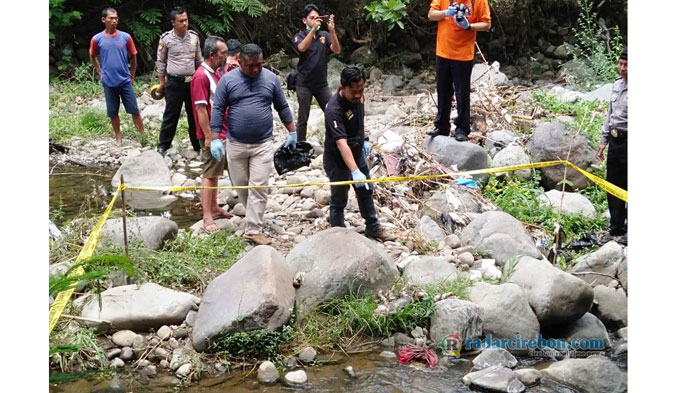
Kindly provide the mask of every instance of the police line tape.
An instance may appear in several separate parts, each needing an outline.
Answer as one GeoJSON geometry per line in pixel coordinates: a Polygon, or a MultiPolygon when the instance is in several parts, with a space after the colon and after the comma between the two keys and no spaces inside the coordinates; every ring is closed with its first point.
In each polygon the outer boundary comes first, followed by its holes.
{"type": "MultiPolygon", "coordinates": [[[[231,189],[235,190],[269,188],[292,188],[312,186],[338,186],[362,183],[381,183],[410,181],[445,178],[455,179],[459,177],[472,175],[497,173],[561,165],[569,166],[578,171],[590,180],[609,193],[624,201],[628,202],[627,197],[627,191],[608,182],[588,172],[565,160],[543,162],[474,170],[444,174],[407,176],[379,178],[356,181],[319,182],[295,184],[272,185],[232,186],[206,187],[201,186],[183,187],[130,187],[120,184],[108,206],[100,218],[76,260],[75,264],[91,256],[96,248],[98,237],[105,222],[112,210],[116,200],[122,191],[160,191],[177,192],[207,189],[231,189]]],[[[73,283],[70,287],[58,295],[49,310],[49,336],[73,293],[77,283],[73,283]]],[[[70,276],[81,275],[85,271],[79,266],[71,272],[70,276]]]]}

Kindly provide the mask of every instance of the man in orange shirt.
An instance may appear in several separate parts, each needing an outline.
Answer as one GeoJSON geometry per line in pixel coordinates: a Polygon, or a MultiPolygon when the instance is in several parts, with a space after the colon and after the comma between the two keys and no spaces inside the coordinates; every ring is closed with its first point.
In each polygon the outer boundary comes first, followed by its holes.
{"type": "Polygon", "coordinates": [[[455,137],[456,141],[466,141],[470,132],[470,105],[469,101],[471,77],[474,54],[474,47],[477,31],[488,31],[491,25],[490,10],[488,0],[464,0],[460,3],[454,3],[450,0],[432,0],[428,16],[429,20],[438,21],[438,27],[436,49],[436,82],[438,101],[438,112],[434,121],[435,129],[427,134],[434,136],[440,135],[449,136],[450,128],[451,97],[454,92],[457,103],[457,112],[455,137]]]}

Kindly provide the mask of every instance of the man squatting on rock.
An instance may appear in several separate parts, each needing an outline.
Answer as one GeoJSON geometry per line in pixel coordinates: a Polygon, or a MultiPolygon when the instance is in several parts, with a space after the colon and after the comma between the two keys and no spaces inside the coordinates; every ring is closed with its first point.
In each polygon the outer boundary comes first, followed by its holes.
{"type": "Polygon", "coordinates": [[[475,50],[476,31],[489,31],[491,25],[490,10],[488,0],[465,0],[458,3],[465,7],[463,14],[458,15],[458,7],[449,0],[432,0],[427,18],[432,21],[438,21],[438,27],[436,45],[436,84],[438,104],[438,111],[434,121],[435,129],[427,134],[433,137],[440,135],[450,136],[450,118],[452,94],[456,95],[457,117],[454,122],[456,127],[455,136],[456,141],[466,141],[471,130],[470,125],[470,93],[471,75],[475,50]]]}
{"type": "MultiPolygon", "coordinates": [[[[223,121],[219,135],[214,140],[210,127],[210,119],[213,100],[217,85],[221,77],[221,69],[226,63],[228,52],[227,46],[223,38],[216,36],[210,36],[204,41],[203,53],[205,60],[193,75],[190,85],[191,90],[190,95],[193,103],[197,137],[201,147],[201,157],[203,161],[202,174],[202,187],[217,187],[219,178],[227,167],[227,161],[219,155],[214,157],[211,153],[211,143],[215,142],[221,144],[220,138],[226,138],[227,124],[223,121]]],[[[233,216],[218,207],[217,202],[217,189],[201,189],[200,198],[203,211],[203,229],[208,233],[219,229],[215,223],[215,218],[229,218],[233,216]]]]}
{"type": "Polygon", "coordinates": [[[181,111],[182,103],[185,107],[187,115],[189,136],[194,151],[200,151],[200,145],[196,133],[196,128],[190,94],[190,84],[193,74],[203,61],[198,34],[192,30],[188,30],[189,21],[187,13],[182,7],[174,7],[170,13],[170,19],[173,29],[164,33],[160,36],[157,54],[156,69],[159,81],[158,94],[164,93],[166,103],[159,138],[158,151],[163,157],[171,145],[175,134],[181,111]]]}
{"type": "Polygon", "coordinates": [[[317,99],[320,108],[324,111],[331,94],[329,90],[327,79],[327,68],[330,52],[340,53],[341,47],[335,31],[334,18],[333,13],[329,17],[327,27],[329,32],[319,31],[322,23],[318,7],[312,3],[304,6],[302,21],[306,28],[295,35],[293,42],[300,54],[297,70],[296,89],[298,104],[297,132],[299,141],[306,141],[306,133],[307,123],[313,96],[317,99]]]}
{"type": "MultiPolygon", "coordinates": [[[[624,48],[619,59],[618,68],[620,76],[613,84],[610,103],[600,140],[597,156],[604,161],[604,149],[609,146],[607,155],[606,172],[607,181],[617,186],[627,190],[627,146],[628,102],[628,79],[627,48],[624,48]]],[[[610,216],[609,235],[614,236],[622,236],[627,234],[627,203],[612,195],[607,193],[610,216]]]]}
{"type": "MultiPolygon", "coordinates": [[[[223,75],[216,88],[211,121],[212,140],[210,153],[217,157],[222,155],[224,151],[220,137],[223,121],[227,122],[226,151],[230,178],[233,186],[267,185],[273,165],[273,119],[271,108],[271,103],[290,134],[284,145],[290,145],[294,150],[297,140],[291,109],[287,102],[278,79],[275,74],[263,67],[263,56],[261,48],[255,44],[247,44],[242,47],[239,67],[223,75]]],[[[267,202],[267,187],[247,190],[237,190],[241,201],[246,206],[245,231],[243,237],[260,245],[270,244],[270,239],[261,233],[264,212],[267,202]]]]}
{"type": "MultiPolygon", "coordinates": [[[[331,182],[352,180],[357,181],[369,179],[369,169],[366,158],[369,154],[369,143],[365,140],[364,121],[364,99],[363,94],[366,77],[364,71],[354,66],[348,66],[341,71],[339,91],[330,98],[325,109],[325,124],[326,132],[324,145],[323,166],[331,182]]],[[[379,222],[373,199],[373,187],[368,183],[357,183],[353,185],[360,212],[366,223],[365,236],[383,241],[394,240],[394,236],[386,231],[379,222]]],[[[330,227],[345,227],[344,216],[344,210],[347,205],[349,186],[331,186],[330,207],[330,227]]]]}
{"type": "Polygon", "coordinates": [[[89,53],[90,59],[103,85],[107,110],[107,115],[110,119],[117,143],[121,143],[119,108],[120,101],[122,101],[126,112],[132,115],[134,124],[142,135],[144,131],[143,121],[140,115],[133,86],[137,66],[136,49],[132,37],[127,33],[117,29],[118,21],[118,15],[116,10],[112,8],[107,8],[102,11],[101,21],[105,24],[105,30],[93,36],[90,43],[89,53]],[[102,63],[97,59],[98,55],[102,63]]]}

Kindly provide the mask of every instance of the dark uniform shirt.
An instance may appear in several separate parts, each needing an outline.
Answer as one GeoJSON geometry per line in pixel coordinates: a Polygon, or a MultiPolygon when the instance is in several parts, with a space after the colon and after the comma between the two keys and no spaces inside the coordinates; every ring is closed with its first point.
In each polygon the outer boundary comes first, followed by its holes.
{"type": "MultiPolygon", "coordinates": [[[[301,86],[316,87],[327,85],[327,65],[329,60],[331,41],[331,37],[329,33],[324,31],[317,31],[309,47],[306,51],[300,53],[300,57],[297,68],[298,72],[296,83],[301,86]]],[[[294,38],[294,44],[296,47],[302,42],[309,32],[307,31],[299,31],[294,38]]]]}
{"type": "Polygon", "coordinates": [[[337,92],[331,98],[327,104],[325,111],[325,124],[326,132],[324,146],[324,161],[331,160],[335,162],[340,166],[347,167],[340,154],[336,142],[341,139],[346,139],[356,161],[358,161],[362,155],[362,147],[365,139],[364,126],[364,103],[353,104],[346,100],[337,92]]]}
{"type": "Polygon", "coordinates": [[[167,74],[178,76],[191,76],[203,61],[200,43],[200,39],[197,33],[189,29],[182,38],[173,29],[162,34],[159,41],[156,64],[156,70],[158,75],[163,76],[167,74]]]}
{"type": "Polygon", "coordinates": [[[613,84],[610,102],[606,120],[605,121],[600,140],[600,144],[606,145],[609,141],[611,129],[615,129],[621,132],[627,132],[628,114],[628,106],[627,85],[622,78],[618,78],[613,84]]]}

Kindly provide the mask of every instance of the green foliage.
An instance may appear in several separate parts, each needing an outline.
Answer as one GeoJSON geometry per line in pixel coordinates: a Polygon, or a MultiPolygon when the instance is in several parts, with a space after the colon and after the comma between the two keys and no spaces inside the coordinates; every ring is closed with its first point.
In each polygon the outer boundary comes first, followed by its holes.
{"type": "Polygon", "coordinates": [[[99,369],[107,365],[106,355],[99,343],[94,329],[78,325],[74,327],[63,324],[55,329],[49,338],[49,357],[52,368],[58,369],[62,372],[75,372],[90,369],[99,369]]]}
{"type": "Polygon", "coordinates": [[[263,360],[270,359],[278,364],[282,359],[282,348],[292,339],[294,330],[292,318],[277,331],[259,330],[244,332],[226,333],[209,342],[208,352],[211,352],[241,358],[247,358],[263,360]]]}
{"type": "Polygon", "coordinates": [[[65,142],[75,135],[84,138],[90,137],[105,136],[111,134],[111,125],[105,113],[92,108],[84,108],[75,113],[50,114],[49,119],[49,137],[54,139],[58,142],[65,142]]]}
{"type": "Polygon", "coordinates": [[[565,102],[541,89],[533,91],[533,99],[535,104],[555,115],[565,115],[572,116],[574,120],[569,126],[574,129],[580,129],[582,134],[586,136],[592,147],[598,146],[607,108],[606,104],[599,101],[587,101],[571,103],[565,102]]]}
{"type": "Polygon", "coordinates": [[[622,48],[622,37],[617,25],[608,29],[597,22],[597,12],[593,10],[594,0],[577,0],[581,11],[576,24],[572,29],[573,34],[576,39],[576,44],[567,48],[569,53],[579,65],[577,69],[569,73],[572,82],[586,89],[591,89],[594,85],[611,82],[618,77],[617,65],[622,48]]]}
{"type": "MultiPolygon", "coordinates": [[[[557,219],[557,211],[548,206],[541,205],[537,197],[545,191],[538,185],[539,175],[535,170],[533,180],[524,180],[516,176],[506,177],[502,179],[492,178],[482,192],[484,196],[491,199],[494,204],[523,223],[541,226],[548,234],[552,234],[554,225],[557,219]]],[[[567,236],[568,241],[579,238],[587,231],[598,231],[604,229],[607,224],[606,219],[599,214],[588,218],[579,213],[561,215],[561,224],[567,236]]],[[[602,213],[601,206],[595,206],[598,211],[602,213]]]]}
{"type": "Polygon", "coordinates": [[[54,296],[81,281],[85,281],[96,286],[98,293],[100,286],[100,282],[108,278],[112,274],[116,272],[123,271],[127,276],[134,277],[136,274],[136,269],[132,261],[128,257],[121,255],[94,255],[71,266],[64,276],[52,277],[49,278],[49,295],[54,296]],[[83,267],[84,273],[77,275],[71,275],[78,267],[83,267]]]}
{"type": "Polygon", "coordinates": [[[426,288],[426,292],[428,293],[430,297],[434,297],[438,294],[445,293],[449,292],[454,294],[457,298],[462,299],[468,299],[468,291],[474,283],[467,278],[462,276],[450,281],[443,282],[431,285],[426,288]]]}
{"type": "Polygon", "coordinates": [[[126,25],[135,39],[135,41],[143,45],[150,45],[157,39],[161,32],[160,29],[160,22],[162,18],[162,13],[156,9],[152,8],[150,9],[141,10],[138,17],[133,20],[127,21],[126,25]]]}
{"type": "Polygon", "coordinates": [[[230,10],[233,12],[244,12],[248,15],[255,18],[268,12],[268,8],[259,0],[206,0],[206,2],[219,7],[220,10],[230,10]]]}
{"type": "Polygon", "coordinates": [[[499,282],[500,284],[505,283],[508,281],[514,272],[519,262],[519,258],[520,257],[516,256],[509,259],[506,263],[502,270],[501,275],[499,282]]]}
{"type": "Polygon", "coordinates": [[[363,8],[368,11],[367,19],[379,23],[386,24],[387,30],[391,31],[397,24],[401,30],[406,29],[402,19],[407,18],[407,12],[406,8],[410,0],[374,0],[373,2],[363,8]]]}
{"type": "Polygon", "coordinates": [[[268,8],[258,0],[206,0],[206,3],[216,6],[216,11],[213,15],[199,14],[193,13],[189,15],[193,27],[197,28],[207,36],[214,35],[226,35],[233,30],[235,22],[235,13],[245,13],[252,18],[256,18],[268,12],[268,8]]]}
{"type": "Polygon", "coordinates": [[[56,37],[56,33],[62,28],[69,27],[82,18],[83,13],[75,10],[69,11],[65,9],[66,0],[49,0],[49,40],[54,40],[56,37]]]}

